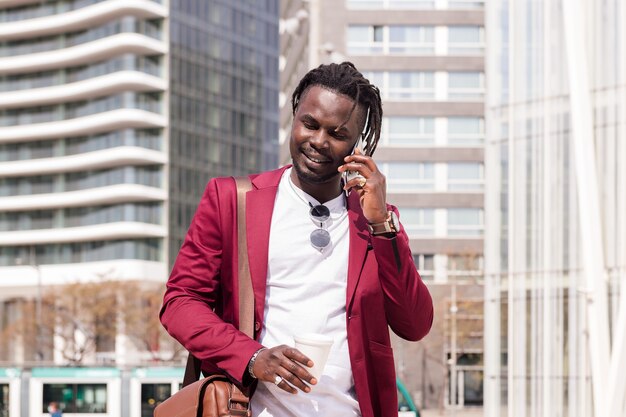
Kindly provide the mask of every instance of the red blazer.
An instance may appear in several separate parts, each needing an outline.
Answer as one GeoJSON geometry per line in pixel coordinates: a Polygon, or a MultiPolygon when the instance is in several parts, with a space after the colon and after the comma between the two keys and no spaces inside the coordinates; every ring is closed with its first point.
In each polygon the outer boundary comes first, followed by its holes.
{"type": "MultiPolygon", "coordinates": [[[[432,300],[413,263],[407,235],[403,230],[393,239],[370,237],[357,194],[352,192],[348,199],[350,243],[346,301],[348,345],[356,392],[363,417],[397,417],[397,397],[394,362],[388,327],[404,339],[415,341],[425,336],[430,329],[433,318],[432,300]]],[[[237,330],[238,320],[237,261],[236,190],[233,178],[219,178],[209,181],[168,280],[160,319],[169,333],[198,358],[202,360],[204,371],[221,370],[242,384],[249,359],[261,345],[237,330]]],[[[249,260],[255,298],[255,330],[257,340],[263,327],[270,225],[277,188],[285,168],[250,176],[253,186],[247,194],[246,219],[249,260]]]]}

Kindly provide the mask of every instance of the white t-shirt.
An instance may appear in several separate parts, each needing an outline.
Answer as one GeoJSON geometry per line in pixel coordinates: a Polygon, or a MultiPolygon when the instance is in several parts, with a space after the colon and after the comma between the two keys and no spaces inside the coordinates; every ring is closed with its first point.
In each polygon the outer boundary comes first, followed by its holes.
{"type": "Polygon", "coordinates": [[[322,333],[333,338],[334,342],[321,378],[309,393],[289,394],[271,383],[260,381],[252,400],[252,416],[257,417],[307,417],[312,416],[337,417],[360,416],[360,410],[356,399],[348,349],[345,311],[349,244],[349,225],[344,193],[323,205],[330,209],[330,219],[322,225],[331,235],[331,244],[320,252],[310,244],[310,233],[319,227],[309,216],[310,206],[319,204],[316,200],[295,186],[290,179],[291,169],[286,169],[279,184],[272,218],[269,242],[267,288],[265,302],[265,325],[260,339],[263,346],[272,347],[283,344],[294,346],[293,335],[299,333],[322,333]]]}

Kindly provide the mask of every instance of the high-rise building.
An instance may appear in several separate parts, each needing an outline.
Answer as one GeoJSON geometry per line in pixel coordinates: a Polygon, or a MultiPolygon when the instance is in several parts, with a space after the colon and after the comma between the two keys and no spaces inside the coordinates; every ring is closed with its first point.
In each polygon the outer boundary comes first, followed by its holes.
{"type": "MultiPolygon", "coordinates": [[[[206,183],[211,177],[256,172],[277,166],[278,110],[278,0],[251,1],[205,0],[166,1],[144,0],[4,0],[0,2],[0,325],[5,328],[19,312],[21,300],[37,296],[48,285],[92,280],[98,277],[128,281],[164,283],[206,183]]],[[[38,359],[27,345],[23,350],[7,348],[1,360],[18,362],[38,359]]],[[[126,348],[118,343],[114,349],[123,354],[126,348]]],[[[52,352],[38,353],[51,360],[52,352]]]]}
{"type": "Polygon", "coordinates": [[[427,408],[482,404],[482,270],[484,214],[484,107],[485,85],[484,65],[485,39],[483,0],[282,0],[281,5],[281,114],[280,123],[281,163],[289,162],[287,146],[291,123],[290,97],[298,81],[306,71],[322,63],[350,61],[381,90],[384,114],[381,140],[374,157],[387,179],[388,201],[399,208],[402,222],[410,238],[415,263],[436,299],[435,323],[430,335],[420,344],[396,343],[397,372],[417,402],[427,408]]]}
{"type": "Polygon", "coordinates": [[[486,187],[485,286],[485,417],[510,416],[600,417],[626,415],[626,285],[626,4],[621,0],[594,1],[590,0],[491,0],[487,6],[488,50],[488,77],[486,169],[488,174],[486,187]]]}

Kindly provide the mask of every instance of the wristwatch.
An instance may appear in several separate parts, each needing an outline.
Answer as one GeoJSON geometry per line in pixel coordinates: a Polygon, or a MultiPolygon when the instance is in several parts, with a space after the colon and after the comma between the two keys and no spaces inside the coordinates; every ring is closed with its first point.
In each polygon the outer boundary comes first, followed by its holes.
{"type": "Polygon", "coordinates": [[[255,352],[254,353],[249,361],[247,369],[249,374],[253,379],[257,379],[256,375],[254,374],[253,367],[259,353],[267,349],[264,347],[259,349],[255,352]]]}
{"type": "Polygon", "coordinates": [[[383,222],[379,223],[368,223],[368,229],[371,235],[375,236],[382,235],[387,235],[387,237],[393,237],[400,229],[398,217],[394,211],[388,211],[387,215],[387,219],[383,222]]]}

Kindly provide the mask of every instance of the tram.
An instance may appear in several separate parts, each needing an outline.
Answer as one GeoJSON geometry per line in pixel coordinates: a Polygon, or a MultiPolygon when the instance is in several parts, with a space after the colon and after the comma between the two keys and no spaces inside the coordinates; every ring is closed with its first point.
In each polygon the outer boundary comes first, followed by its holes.
{"type": "Polygon", "coordinates": [[[51,367],[26,369],[12,368],[0,368],[0,417],[49,417],[47,409],[50,402],[58,402],[65,417],[152,417],[154,408],[161,402],[180,389],[184,369],[176,367],[140,368],[129,369],[82,367],[51,367]]]}

